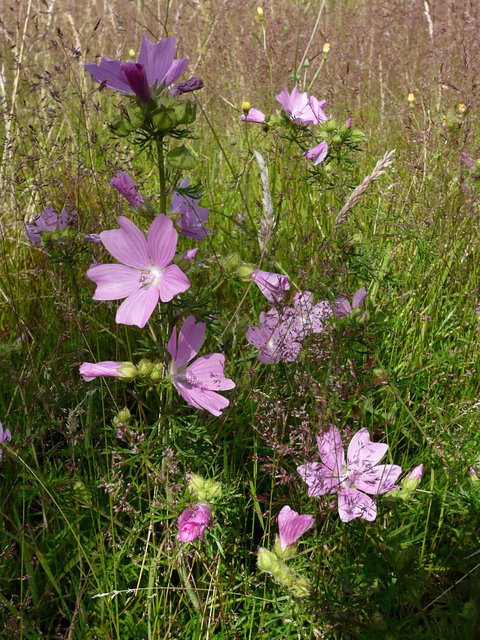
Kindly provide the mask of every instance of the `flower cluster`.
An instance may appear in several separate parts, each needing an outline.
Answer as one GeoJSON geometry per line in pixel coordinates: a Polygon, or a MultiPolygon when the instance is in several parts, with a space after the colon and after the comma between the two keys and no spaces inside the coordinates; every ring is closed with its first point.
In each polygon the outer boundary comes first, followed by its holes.
{"type": "Polygon", "coordinates": [[[76,220],[76,212],[63,208],[60,214],[57,214],[53,206],[48,205],[41,214],[37,214],[31,222],[25,224],[25,236],[31,243],[37,246],[41,244],[42,235],[46,233],[51,233],[60,230],[64,230],[65,228],[74,224],[76,220]]]}

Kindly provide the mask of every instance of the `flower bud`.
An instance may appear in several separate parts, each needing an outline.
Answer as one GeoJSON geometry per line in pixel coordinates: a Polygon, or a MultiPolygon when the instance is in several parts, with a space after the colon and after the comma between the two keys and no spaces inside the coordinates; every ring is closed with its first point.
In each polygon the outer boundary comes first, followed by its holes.
{"type": "Polygon", "coordinates": [[[279,560],[275,555],[264,547],[260,547],[258,551],[257,558],[257,564],[260,571],[269,573],[274,576],[274,571],[276,567],[278,567],[279,560]]]}
{"type": "Polygon", "coordinates": [[[245,114],[248,113],[251,108],[251,105],[249,101],[247,100],[246,100],[242,102],[242,110],[245,114]]]}
{"type": "Polygon", "coordinates": [[[129,420],[131,416],[130,412],[128,408],[123,408],[114,416],[113,420],[113,424],[116,426],[120,424],[126,424],[129,420]]]}
{"type": "Polygon", "coordinates": [[[138,373],[136,366],[130,362],[122,362],[118,369],[119,373],[119,377],[126,380],[132,380],[137,377],[138,373]]]}
{"type": "Polygon", "coordinates": [[[325,58],[328,56],[330,49],[330,44],[329,42],[325,42],[322,50],[324,58],[325,58]]]}
{"type": "Polygon", "coordinates": [[[257,6],[256,12],[259,19],[262,20],[263,20],[264,14],[263,8],[261,6],[257,6]]]}
{"type": "Polygon", "coordinates": [[[156,381],[160,380],[163,376],[164,371],[163,366],[161,363],[154,363],[151,371],[149,375],[149,376],[152,381],[156,381]]]}
{"type": "Polygon", "coordinates": [[[415,96],[413,92],[409,92],[407,97],[407,101],[408,101],[410,107],[413,108],[415,100],[415,96]]]}
{"type": "Polygon", "coordinates": [[[467,108],[466,104],[462,103],[459,103],[458,106],[458,110],[460,114],[464,114],[466,112],[467,108]]]}
{"type": "Polygon", "coordinates": [[[137,365],[137,369],[138,369],[140,375],[145,376],[149,376],[154,366],[152,362],[145,358],[142,358],[137,365]]]}
{"type": "Polygon", "coordinates": [[[135,50],[132,48],[130,48],[128,52],[128,54],[130,58],[134,58],[136,54],[135,50]]]}
{"type": "Polygon", "coordinates": [[[189,490],[195,495],[200,502],[213,502],[221,498],[222,492],[221,483],[214,480],[206,479],[196,474],[191,474],[188,486],[189,490]]]}

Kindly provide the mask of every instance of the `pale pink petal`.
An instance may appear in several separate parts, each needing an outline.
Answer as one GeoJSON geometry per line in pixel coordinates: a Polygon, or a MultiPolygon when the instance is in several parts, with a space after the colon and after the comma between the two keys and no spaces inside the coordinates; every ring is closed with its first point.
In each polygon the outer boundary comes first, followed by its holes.
{"type": "Polygon", "coordinates": [[[174,380],[174,383],[178,391],[187,402],[191,406],[198,409],[205,409],[216,416],[220,416],[223,409],[229,405],[229,400],[223,396],[213,391],[201,389],[190,384],[183,380],[182,381],[174,380]]]}
{"type": "Polygon", "coordinates": [[[353,297],[352,305],[353,309],[360,307],[363,302],[368,295],[367,291],[363,286],[362,288],[356,291],[353,297]]]}
{"type": "Polygon", "coordinates": [[[168,302],[175,296],[187,290],[190,286],[190,282],[182,270],[176,264],[171,264],[163,270],[158,285],[160,293],[160,298],[162,302],[168,302]]]}
{"type": "Polygon", "coordinates": [[[343,473],[344,461],[344,448],[343,448],[341,435],[339,429],[332,425],[327,430],[316,436],[319,453],[322,461],[327,468],[334,472],[337,477],[343,473]]]}
{"type": "Polygon", "coordinates": [[[175,374],[177,370],[176,364],[177,350],[177,333],[176,326],[174,326],[172,333],[168,342],[167,349],[169,353],[172,358],[173,372],[175,374]]]}
{"type": "Polygon", "coordinates": [[[306,514],[300,515],[288,506],[284,506],[278,516],[278,524],[280,541],[282,552],[289,546],[296,544],[297,540],[314,524],[314,517],[306,514]]]}
{"type": "Polygon", "coordinates": [[[118,229],[104,231],[99,235],[104,246],[115,259],[124,264],[139,269],[150,269],[151,264],[147,252],[147,244],[144,236],[141,230],[132,222],[124,216],[119,216],[118,221],[120,228],[118,229]]]}
{"type": "Polygon", "coordinates": [[[157,287],[153,286],[147,286],[134,293],[127,297],[117,310],[116,317],[116,322],[120,324],[135,325],[143,328],[153,312],[158,302],[159,296],[159,291],[157,287]]]}
{"type": "Polygon", "coordinates": [[[348,522],[357,518],[362,518],[368,521],[375,521],[377,513],[375,502],[370,497],[354,489],[346,488],[338,491],[338,509],[340,518],[342,522],[348,522]]]}
{"type": "Polygon", "coordinates": [[[241,120],[243,121],[257,123],[261,124],[265,123],[265,114],[257,109],[251,107],[247,114],[241,114],[241,120]]]}
{"type": "Polygon", "coordinates": [[[152,87],[156,82],[158,87],[165,81],[165,78],[174,60],[175,50],[175,39],[170,36],[159,41],[155,44],[143,35],[140,52],[138,58],[138,63],[142,64],[145,69],[149,86],[152,87]]]}
{"type": "Polygon", "coordinates": [[[407,479],[410,480],[419,480],[422,478],[423,472],[423,463],[416,467],[408,474],[407,479]]]}
{"type": "MultiPolygon", "coordinates": [[[[178,349],[176,358],[174,358],[177,368],[183,367],[186,364],[198,353],[205,339],[205,335],[206,323],[197,321],[193,315],[189,315],[185,320],[180,331],[178,343],[178,349]]],[[[173,353],[169,350],[170,354],[173,353]]]]}
{"type": "Polygon", "coordinates": [[[265,271],[258,269],[252,272],[251,275],[252,280],[257,284],[260,290],[267,299],[272,302],[279,302],[285,295],[286,291],[290,289],[290,285],[287,276],[280,274],[265,271]]]}
{"type": "Polygon", "coordinates": [[[356,478],[354,483],[356,488],[370,494],[384,494],[397,488],[395,483],[402,471],[400,466],[389,464],[386,465],[378,465],[367,471],[366,471],[356,478]]]}
{"type": "Polygon", "coordinates": [[[338,478],[324,465],[317,462],[314,462],[298,466],[297,471],[308,486],[308,497],[317,497],[333,493],[338,490],[339,485],[338,478]]]}
{"type": "Polygon", "coordinates": [[[120,376],[120,369],[122,366],[122,362],[112,361],[102,361],[96,363],[84,362],[80,367],[79,371],[85,381],[90,381],[100,376],[120,376]]]}
{"type": "Polygon", "coordinates": [[[344,317],[352,312],[352,308],[349,302],[346,297],[342,296],[336,296],[334,303],[334,315],[337,317],[344,317]]]}
{"type": "Polygon", "coordinates": [[[178,234],[174,227],[172,220],[163,214],[159,214],[153,221],[148,233],[147,246],[149,254],[157,267],[162,269],[171,262],[175,254],[178,238],[178,234]]]}
{"type": "Polygon", "coordinates": [[[185,371],[193,375],[199,382],[203,386],[208,389],[218,391],[231,389],[235,387],[235,383],[230,379],[225,377],[224,372],[224,356],[218,353],[214,353],[199,358],[187,367],[185,371]]]}
{"type": "Polygon", "coordinates": [[[140,275],[139,270],[120,264],[97,264],[91,266],[87,272],[87,277],[97,284],[97,288],[93,296],[94,300],[113,300],[125,298],[141,288],[142,285],[139,279],[140,275]]]}
{"type": "Polygon", "coordinates": [[[363,428],[354,435],[349,445],[347,453],[347,467],[349,472],[354,471],[367,471],[378,463],[386,453],[389,445],[381,443],[372,443],[367,429],[363,428]]]}

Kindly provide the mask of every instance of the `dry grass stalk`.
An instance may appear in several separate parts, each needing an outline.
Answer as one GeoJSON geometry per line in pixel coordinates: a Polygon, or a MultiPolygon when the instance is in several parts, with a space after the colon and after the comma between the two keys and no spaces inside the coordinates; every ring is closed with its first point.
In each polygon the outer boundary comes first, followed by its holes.
{"type": "Polygon", "coordinates": [[[386,153],[376,164],[371,174],[364,178],[361,184],[356,187],[345,204],[340,211],[335,220],[335,227],[337,227],[347,220],[348,214],[359,201],[370,185],[372,183],[381,177],[385,171],[393,162],[393,158],[395,150],[386,153]]]}
{"type": "Polygon", "coordinates": [[[254,150],[255,155],[260,168],[263,191],[263,196],[262,200],[263,206],[263,215],[259,220],[258,240],[261,251],[265,253],[267,245],[273,231],[275,225],[275,221],[273,213],[273,207],[269,185],[269,180],[268,169],[264,160],[261,154],[254,150]]]}

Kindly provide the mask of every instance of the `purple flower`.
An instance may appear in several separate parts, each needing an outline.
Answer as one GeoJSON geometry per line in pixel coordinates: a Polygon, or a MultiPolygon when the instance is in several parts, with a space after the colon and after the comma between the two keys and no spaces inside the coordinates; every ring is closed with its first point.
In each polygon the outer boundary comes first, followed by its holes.
{"type": "Polygon", "coordinates": [[[327,121],[328,119],[326,115],[323,110],[323,108],[326,104],[326,100],[318,101],[317,97],[311,96],[308,101],[317,123],[322,123],[327,121]]]}
{"type": "Polygon", "coordinates": [[[313,148],[308,150],[302,155],[313,160],[313,166],[320,164],[326,157],[328,153],[328,144],[326,141],[322,141],[322,142],[313,148]]]}
{"type": "MultiPolygon", "coordinates": [[[[171,208],[172,212],[180,215],[179,225],[181,233],[187,237],[199,240],[204,240],[207,236],[212,234],[212,231],[204,226],[209,216],[209,209],[197,206],[202,196],[195,198],[178,192],[174,192],[171,203],[171,208]]],[[[185,189],[189,187],[189,179],[187,178],[179,187],[185,189]]]]}
{"type": "Polygon", "coordinates": [[[97,284],[97,288],[93,296],[94,300],[114,300],[126,298],[117,310],[115,322],[130,325],[144,327],[154,310],[159,300],[167,302],[190,287],[190,282],[181,269],[175,264],[170,264],[175,254],[178,236],[171,220],[166,215],[158,215],[153,221],[150,227],[147,241],[141,230],[132,222],[122,215],[118,218],[120,229],[103,231],[100,235],[103,244],[109,253],[122,264],[94,264],[87,272],[87,276],[97,284]]]}
{"type": "Polygon", "coordinates": [[[198,322],[191,314],[185,320],[179,334],[177,343],[177,330],[174,328],[167,347],[172,359],[170,370],[173,382],[177,390],[190,406],[200,409],[205,409],[216,416],[221,415],[221,411],[229,405],[229,400],[216,392],[235,388],[235,383],[224,376],[224,356],[219,353],[210,354],[199,358],[192,363],[186,366],[199,351],[204,341],[206,323],[198,322]]]}
{"type": "Polygon", "coordinates": [[[113,60],[107,57],[103,57],[99,65],[95,64],[88,64],[84,67],[98,83],[103,83],[108,87],[124,94],[136,94],[144,103],[150,99],[152,87],[168,87],[178,79],[188,64],[188,59],[174,59],[175,51],[175,41],[173,37],[168,37],[155,44],[143,36],[137,63],[131,62],[123,63],[118,60],[113,60]]]}
{"type": "Polygon", "coordinates": [[[309,497],[338,493],[338,507],[340,519],[345,523],[359,517],[369,521],[375,520],[377,513],[375,502],[367,494],[377,495],[398,489],[395,483],[402,470],[398,465],[377,465],[388,450],[388,444],[372,443],[367,429],[362,429],[354,435],[348,447],[346,464],[340,431],[333,426],[316,438],[321,461],[298,466],[297,470],[308,486],[309,497]]]}
{"type": "Polygon", "coordinates": [[[260,290],[268,300],[275,303],[279,303],[283,298],[286,291],[290,289],[290,285],[287,276],[257,269],[253,271],[250,276],[252,279],[258,286],[260,290]]]}
{"type": "Polygon", "coordinates": [[[350,116],[346,121],[345,123],[345,127],[348,128],[351,126],[351,125],[352,120],[350,116]]]}
{"type": "Polygon", "coordinates": [[[247,114],[241,114],[241,120],[243,121],[264,124],[266,117],[264,113],[255,108],[250,108],[247,114]]]}
{"type": "Polygon", "coordinates": [[[423,464],[421,464],[416,467],[408,474],[407,479],[408,480],[418,480],[418,481],[422,478],[423,472],[423,464]]]}
{"type": "Polygon", "coordinates": [[[298,333],[300,339],[304,338],[311,333],[319,333],[323,331],[324,327],[324,321],[330,317],[332,313],[330,305],[328,301],[322,301],[315,305],[313,303],[313,294],[308,291],[295,293],[293,300],[294,306],[294,321],[292,329],[298,333]]]}
{"type": "Polygon", "coordinates": [[[94,243],[101,243],[101,241],[100,234],[96,233],[92,233],[90,234],[85,234],[84,239],[87,241],[94,243]]]}
{"type": "Polygon", "coordinates": [[[202,89],[204,85],[202,78],[198,76],[192,76],[189,80],[175,84],[170,90],[170,94],[175,97],[182,94],[202,89]]]}
{"type": "Polygon", "coordinates": [[[205,530],[210,522],[211,516],[211,508],[206,504],[199,504],[190,509],[185,509],[179,517],[178,520],[178,530],[177,539],[182,542],[191,542],[197,539],[203,539],[205,530]]]}
{"type": "Polygon", "coordinates": [[[475,165],[473,161],[472,156],[467,152],[462,152],[461,155],[460,160],[462,165],[466,166],[471,170],[473,171],[475,169],[475,165]]]}
{"type": "Polygon", "coordinates": [[[76,212],[65,209],[58,215],[52,205],[48,205],[44,210],[42,214],[37,214],[31,223],[25,223],[25,235],[27,239],[35,245],[39,245],[41,241],[41,234],[45,232],[52,232],[58,229],[62,230],[66,227],[72,225],[76,219],[76,212]]]}
{"type": "Polygon", "coordinates": [[[249,326],[246,335],[247,341],[259,350],[258,360],[265,364],[274,364],[280,361],[295,361],[301,349],[301,342],[298,333],[295,329],[294,322],[294,314],[292,309],[286,309],[281,313],[275,309],[271,309],[267,312],[261,312],[259,320],[260,326],[249,326]]]}
{"type": "Polygon", "coordinates": [[[297,87],[295,86],[290,95],[285,87],[276,97],[277,101],[281,104],[286,114],[294,123],[304,125],[313,124],[317,124],[317,119],[313,111],[306,93],[300,93],[297,87]]]}
{"type": "Polygon", "coordinates": [[[278,516],[278,523],[280,542],[282,553],[288,546],[295,545],[299,538],[309,529],[314,525],[314,517],[310,515],[301,515],[299,514],[288,506],[284,506],[278,516]]]}
{"type": "MultiPolygon", "coordinates": [[[[11,433],[9,429],[7,427],[4,431],[2,423],[0,421],[0,444],[6,443],[11,441],[11,433]]],[[[0,449],[0,460],[1,462],[3,452],[1,446],[0,449]]]]}
{"type": "Polygon", "coordinates": [[[85,381],[90,381],[98,377],[112,376],[127,379],[133,379],[137,373],[136,367],[131,362],[104,361],[96,363],[84,362],[80,367],[79,371],[85,381]]]}
{"type": "Polygon", "coordinates": [[[144,206],[144,200],[129,174],[121,171],[114,177],[110,179],[110,183],[129,203],[134,209],[144,206]]]}
{"type": "Polygon", "coordinates": [[[345,296],[338,296],[335,298],[334,309],[334,313],[336,317],[344,317],[352,313],[353,309],[359,308],[368,295],[367,290],[363,287],[356,291],[353,297],[352,306],[345,296]]]}
{"type": "Polygon", "coordinates": [[[191,249],[184,252],[183,257],[184,260],[193,260],[195,257],[199,249],[198,250],[198,247],[191,249]]]}

